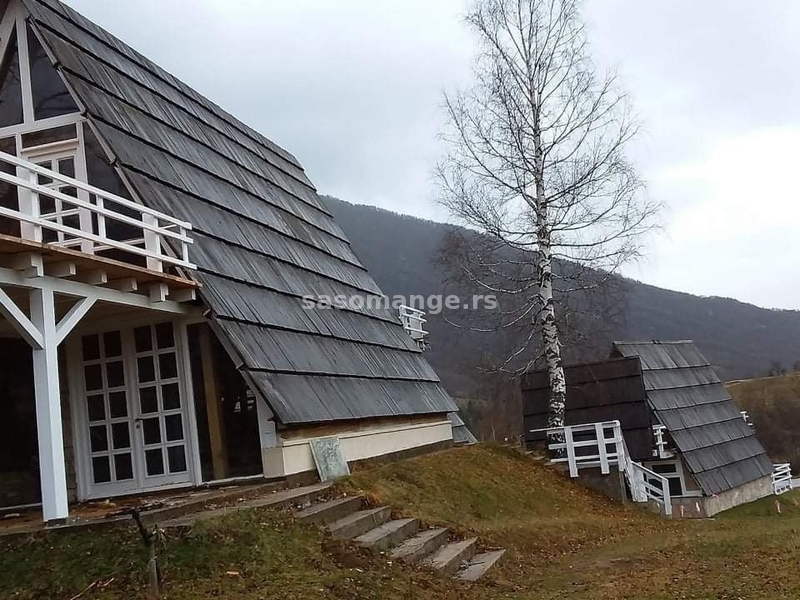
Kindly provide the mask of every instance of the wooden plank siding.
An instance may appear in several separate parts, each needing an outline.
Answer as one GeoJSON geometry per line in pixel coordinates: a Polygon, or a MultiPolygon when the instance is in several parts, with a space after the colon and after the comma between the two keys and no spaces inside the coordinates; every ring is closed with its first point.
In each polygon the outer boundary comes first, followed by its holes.
{"type": "MultiPolygon", "coordinates": [[[[619,420],[622,428],[626,443],[633,459],[638,461],[652,459],[653,441],[651,414],[647,404],[640,361],[635,357],[569,366],[565,367],[567,390],[565,424],[570,425],[619,420]]],[[[526,446],[531,446],[544,439],[542,435],[528,433],[533,429],[539,429],[547,426],[549,383],[547,372],[543,370],[527,374],[521,381],[524,426],[526,446]]]]}

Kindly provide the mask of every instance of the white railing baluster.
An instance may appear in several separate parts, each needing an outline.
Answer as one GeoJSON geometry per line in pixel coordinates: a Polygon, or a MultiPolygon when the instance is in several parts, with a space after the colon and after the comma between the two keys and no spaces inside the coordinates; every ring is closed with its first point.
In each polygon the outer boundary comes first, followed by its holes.
{"type": "MultiPolygon", "coordinates": [[[[20,212],[34,219],[38,219],[40,215],[40,198],[38,192],[33,189],[24,189],[19,189],[18,198],[20,212]]],[[[22,238],[33,241],[41,242],[43,238],[42,231],[42,227],[34,222],[21,222],[20,229],[22,238]]],[[[36,173],[31,170],[20,169],[18,167],[19,179],[23,181],[29,180],[33,187],[38,187],[38,177],[36,173]]]]}
{"type": "Polygon", "coordinates": [[[572,477],[578,477],[578,467],[576,459],[575,445],[573,439],[573,431],[571,427],[563,427],[563,433],[565,442],[567,459],[570,475],[572,477]]]}
{"type": "Polygon", "coordinates": [[[602,423],[595,423],[595,434],[598,444],[599,457],[601,473],[604,474],[609,474],[610,470],[605,437],[605,430],[602,423]]]}
{"type": "Polygon", "coordinates": [[[157,218],[149,214],[142,214],[142,222],[153,227],[152,229],[144,228],[144,239],[145,249],[148,253],[147,260],[147,268],[154,271],[163,271],[163,262],[158,258],[161,254],[161,237],[157,232],[158,222],[157,218]]]}

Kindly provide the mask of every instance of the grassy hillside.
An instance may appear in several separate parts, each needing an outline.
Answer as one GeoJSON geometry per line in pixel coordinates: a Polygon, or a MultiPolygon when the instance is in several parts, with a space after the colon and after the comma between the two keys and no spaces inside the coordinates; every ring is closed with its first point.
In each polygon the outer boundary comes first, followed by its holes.
{"type": "Polygon", "coordinates": [[[800,467],[800,371],[781,376],[768,377],[731,382],[726,387],[738,406],[749,413],[759,438],[770,456],[776,462],[791,462],[796,469],[800,467]]]}
{"type": "MultiPolygon", "coordinates": [[[[245,512],[194,526],[193,530],[170,534],[158,547],[166,583],[164,599],[216,598],[227,600],[290,599],[380,599],[485,600],[503,598],[526,600],[566,598],[585,599],[787,599],[800,597],[800,574],[793,567],[799,549],[800,509],[789,494],[780,498],[785,510],[777,516],[771,498],[711,521],[668,522],[631,506],[622,507],[580,487],[532,459],[507,449],[482,446],[456,449],[413,460],[360,471],[341,484],[341,490],[366,492],[374,502],[387,502],[432,524],[448,524],[466,535],[479,535],[485,544],[507,547],[510,551],[485,581],[469,586],[420,569],[401,567],[380,556],[357,552],[330,541],[316,529],[296,525],[285,515],[261,511],[245,512]]],[[[132,529],[100,529],[0,540],[0,598],[68,600],[85,589],[82,599],[143,599],[146,555],[132,529]]]]}

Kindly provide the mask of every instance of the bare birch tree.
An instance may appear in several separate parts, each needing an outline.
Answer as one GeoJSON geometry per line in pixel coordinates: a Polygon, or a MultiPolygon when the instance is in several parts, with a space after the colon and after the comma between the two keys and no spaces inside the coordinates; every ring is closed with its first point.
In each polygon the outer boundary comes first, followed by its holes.
{"type": "Polygon", "coordinates": [[[566,389],[557,312],[571,295],[599,287],[603,280],[640,254],[643,233],[652,228],[658,206],[646,199],[642,183],[624,154],[625,145],[638,133],[624,94],[618,91],[613,73],[599,78],[591,61],[577,0],[477,0],[465,20],[478,39],[480,48],[473,87],[445,97],[449,123],[442,136],[448,145],[448,156],[438,165],[436,175],[441,188],[441,202],[460,223],[484,234],[477,245],[462,253],[461,276],[482,291],[514,299],[498,311],[503,318],[502,328],[523,328],[528,333],[504,361],[505,367],[524,357],[522,370],[527,370],[540,358],[548,368],[550,387],[549,427],[563,426],[566,389]]]}

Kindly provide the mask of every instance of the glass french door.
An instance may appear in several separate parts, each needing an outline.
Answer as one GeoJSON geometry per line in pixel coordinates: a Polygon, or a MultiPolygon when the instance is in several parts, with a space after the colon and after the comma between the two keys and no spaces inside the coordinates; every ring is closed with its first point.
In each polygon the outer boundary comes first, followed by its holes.
{"type": "Polygon", "coordinates": [[[124,330],[82,336],[81,355],[83,398],[82,414],[84,423],[86,459],[84,464],[90,497],[109,496],[192,482],[192,474],[189,468],[185,398],[181,381],[180,359],[173,323],[163,323],[124,330]]]}

